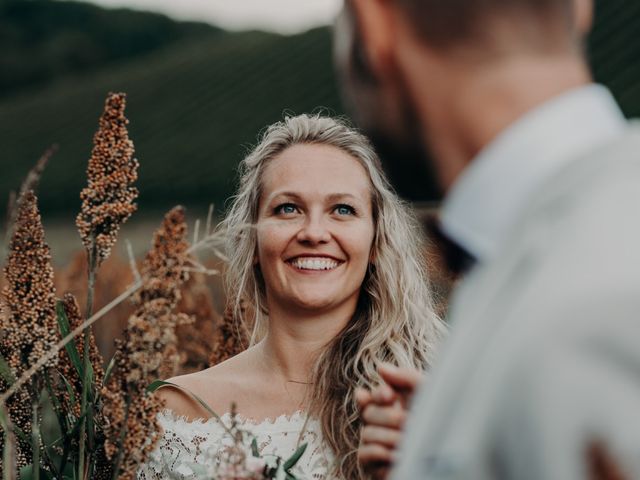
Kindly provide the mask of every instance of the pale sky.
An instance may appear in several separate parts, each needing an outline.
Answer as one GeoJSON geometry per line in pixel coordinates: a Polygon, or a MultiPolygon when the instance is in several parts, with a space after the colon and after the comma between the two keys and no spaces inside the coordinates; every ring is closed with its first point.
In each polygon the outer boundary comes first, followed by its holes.
{"type": "Polygon", "coordinates": [[[342,5],[343,0],[87,0],[106,7],[126,7],[138,10],[144,10],[160,12],[177,19],[206,21],[230,30],[255,29],[271,30],[286,33],[295,33],[317,26],[330,24],[342,5]]]}

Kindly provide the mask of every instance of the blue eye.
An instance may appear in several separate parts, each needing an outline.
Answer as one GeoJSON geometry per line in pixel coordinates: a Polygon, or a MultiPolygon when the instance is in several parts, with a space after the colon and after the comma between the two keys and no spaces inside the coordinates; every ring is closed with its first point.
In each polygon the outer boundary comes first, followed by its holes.
{"type": "Polygon", "coordinates": [[[289,203],[285,203],[278,206],[274,209],[274,213],[279,214],[292,214],[297,212],[297,208],[295,204],[289,203]]]}
{"type": "Polygon", "coordinates": [[[338,215],[355,215],[355,209],[349,205],[343,204],[339,205],[337,205],[334,210],[338,215]]]}

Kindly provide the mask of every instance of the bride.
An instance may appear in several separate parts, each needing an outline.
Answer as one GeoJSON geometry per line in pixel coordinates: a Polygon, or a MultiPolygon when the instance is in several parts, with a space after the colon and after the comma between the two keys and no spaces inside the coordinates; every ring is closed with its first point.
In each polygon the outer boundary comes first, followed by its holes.
{"type": "MultiPolygon", "coordinates": [[[[236,422],[255,436],[261,453],[289,457],[302,442],[308,445],[294,472],[299,479],[363,479],[356,457],[361,423],[354,394],[358,386],[372,387],[380,381],[375,367],[382,361],[423,369],[429,368],[435,345],[445,329],[433,309],[421,249],[420,230],[413,216],[392,190],[381,169],[380,163],[367,138],[340,121],[329,117],[300,115],[269,126],[260,142],[242,162],[240,187],[222,226],[228,231],[228,295],[235,303],[238,320],[253,325],[251,346],[244,352],[212,368],[169,380],[202,398],[217,413],[228,412],[233,402],[237,407],[236,422]],[[252,318],[240,318],[240,302],[249,302],[252,318]]],[[[188,395],[175,387],[158,390],[168,408],[158,417],[165,432],[149,461],[138,470],[138,479],[194,478],[188,465],[204,463],[208,454],[225,449],[224,428],[188,395]]],[[[225,413],[220,420],[230,423],[231,413],[225,413]]]]}

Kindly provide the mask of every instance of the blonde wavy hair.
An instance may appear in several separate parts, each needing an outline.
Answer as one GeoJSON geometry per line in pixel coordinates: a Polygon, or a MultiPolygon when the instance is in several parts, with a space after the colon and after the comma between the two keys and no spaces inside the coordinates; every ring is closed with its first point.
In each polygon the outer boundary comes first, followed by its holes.
{"type": "Polygon", "coordinates": [[[410,209],[397,196],[383,172],[380,161],[368,139],[342,120],[319,115],[290,116],[268,127],[262,135],[259,142],[241,163],[239,189],[221,226],[227,231],[229,263],[226,277],[227,291],[237,319],[245,325],[252,325],[251,343],[255,344],[267,334],[268,312],[263,279],[254,261],[257,244],[255,229],[262,190],[262,176],[269,162],[291,146],[298,144],[321,144],[336,147],[353,157],[364,167],[369,177],[375,233],[373,243],[374,261],[366,273],[356,311],[349,323],[326,347],[316,362],[311,390],[309,412],[320,419],[324,437],[338,458],[334,473],[345,479],[364,478],[356,457],[361,423],[354,395],[357,386],[372,387],[378,383],[377,366],[381,361],[426,370],[431,364],[437,343],[446,329],[434,310],[423,252],[422,230],[410,209]],[[251,312],[251,318],[243,318],[243,312],[251,312]]]}

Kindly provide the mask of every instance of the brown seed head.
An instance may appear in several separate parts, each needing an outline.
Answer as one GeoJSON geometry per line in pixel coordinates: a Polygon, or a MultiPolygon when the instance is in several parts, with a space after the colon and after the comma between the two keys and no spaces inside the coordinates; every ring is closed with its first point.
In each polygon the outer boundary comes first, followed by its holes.
{"type": "MultiPolygon", "coordinates": [[[[9,254],[4,272],[6,284],[3,289],[3,312],[0,316],[2,334],[0,338],[0,352],[7,362],[16,378],[22,374],[43,355],[53,347],[59,338],[55,307],[55,295],[50,250],[45,241],[43,227],[37,205],[37,198],[31,190],[24,194],[19,202],[15,225],[9,247],[9,254]]],[[[25,387],[16,392],[7,403],[9,414],[15,426],[28,435],[31,430],[32,415],[31,408],[31,395],[36,394],[25,387]]],[[[18,441],[16,447],[17,464],[20,468],[29,462],[31,447],[28,442],[18,441]]],[[[49,369],[56,366],[57,358],[54,358],[43,367],[49,369]]],[[[0,388],[6,390],[7,385],[1,384],[0,388]]]]}
{"type": "Polygon", "coordinates": [[[177,349],[184,358],[181,362],[180,374],[203,370],[209,366],[209,358],[216,343],[216,336],[222,317],[215,308],[211,293],[211,289],[207,282],[207,277],[202,273],[193,273],[181,289],[181,300],[177,309],[194,317],[194,323],[180,326],[177,330],[178,344],[177,349]]]}
{"type": "MultiPolygon", "coordinates": [[[[16,375],[20,375],[54,345],[58,339],[58,331],[55,307],[55,295],[50,250],[44,239],[44,232],[37,204],[36,196],[31,191],[25,194],[19,205],[15,228],[9,247],[9,256],[4,270],[6,282],[3,292],[4,302],[7,309],[2,326],[4,333],[0,346],[3,354],[16,375]]],[[[52,359],[48,367],[55,366],[57,359],[52,359]]]]}
{"type": "MultiPolygon", "coordinates": [[[[245,325],[240,323],[239,319],[235,318],[232,307],[228,307],[225,311],[222,321],[218,325],[214,334],[214,338],[213,347],[209,359],[209,365],[214,366],[240,353],[246,349],[249,343],[249,336],[245,325]]],[[[242,302],[241,307],[241,313],[244,317],[247,309],[246,302],[242,302]]]]}
{"type": "Polygon", "coordinates": [[[111,249],[115,243],[120,226],[130,217],[137,207],[134,202],[138,195],[137,189],[132,186],[137,178],[138,161],[133,157],[134,151],[133,144],[128,135],[127,127],[128,121],[124,115],[125,105],[125,95],[121,93],[110,93],[106,99],[104,111],[99,122],[99,128],[94,137],[94,145],[87,170],[88,186],[81,191],[82,208],[75,222],[85,246],[90,251],[95,241],[96,259],[98,264],[108,257],[111,249]]]}
{"type": "Polygon", "coordinates": [[[180,286],[188,279],[184,266],[188,260],[184,209],[176,207],[166,215],[162,227],[155,233],[152,249],[146,257],[141,270],[143,285],[140,291],[134,298],[137,308],[130,318],[122,341],[118,342],[115,366],[108,383],[102,391],[104,405],[103,410],[106,440],[105,445],[105,458],[113,458],[120,445],[120,433],[124,427],[127,433],[122,447],[124,452],[119,479],[133,479],[138,465],[145,460],[154,447],[160,433],[156,417],[164,405],[156,396],[146,394],[146,389],[153,381],[172,375],[178,365],[179,357],[176,346],[176,327],[191,320],[188,316],[174,312],[180,297],[180,286]]]}

